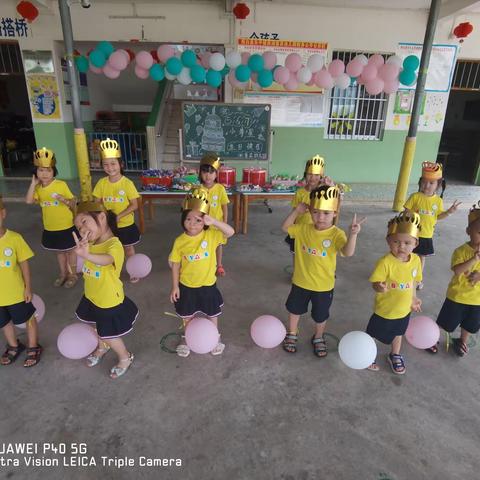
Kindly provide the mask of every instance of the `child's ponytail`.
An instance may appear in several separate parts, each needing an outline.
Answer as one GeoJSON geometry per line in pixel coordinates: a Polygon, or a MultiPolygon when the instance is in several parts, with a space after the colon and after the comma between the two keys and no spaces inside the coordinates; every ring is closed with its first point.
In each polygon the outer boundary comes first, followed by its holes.
{"type": "Polygon", "coordinates": [[[115,236],[118,236],[118,230],[117,217],[115,213],[111,210],[107,210],[106,214],[107,222],[108,225],[110,229],[115,236]]]}
{"type": "Polygon", "coordinates": [[[446,187],[446,182],[445,178],[442,178],[441,183],[441,189],[440,198],[444,199],[443,198],[443,197],[446,187]]]}

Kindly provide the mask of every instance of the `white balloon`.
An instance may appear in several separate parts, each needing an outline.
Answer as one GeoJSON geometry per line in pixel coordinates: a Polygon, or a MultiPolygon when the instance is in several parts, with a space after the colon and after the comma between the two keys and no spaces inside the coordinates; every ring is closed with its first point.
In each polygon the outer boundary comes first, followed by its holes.
{"type": "Polygon", "coordinates": [[[165,74],[165,78],[166,76],[167,80],[174,80],[178,77],[175,75],[170,74],[166,68],[165,68],[164,72],[165,74]]]}
{"type": "Polygon", "coordinates": [[[375,342],[372,337],[366,333],[361,331],[352,331],[343,336],[339,343],[338,349],[339,355],[344,364],[353,369],[364,369],[371,365],[374,362],[377,355],[377,348],[375,342]]]}
{"type": "Polygon", "coordinates": [[[349,75],[345,73],[341,73],[338,77],[334,78],[334,82],[337,87],[342,90],[343,90],[349,87],[351,83],[351,80],[349,75]]]}
{"type": "Polygon", "coordinates": [[[242,60],[240,52],[233,50],[226,54],[226,63],[232,70],[241,64],[242,60]]]}
{"type": "Polygon", "coordinates": [[[364,66],[368,64],[368,59],[365,54],[362,54],[355,56],[355,59],[361,62],[364,66]]]}
{"type": "Polygon", "coordinates": [[[183,67],[181,71],[178,75],[177,78],[178,82],[184,85],[189,85],[192,81],[192,79],[190,73],[190,69],[186,67],[183,67]]]}
{"type": "Polygon", "coordinates": [[[324,58],[322,55],[318,54],[314,54],[309,57],[309,58],[307,62],[307,66],[313,74],[320,70],[324,65],[324,58]]]}
{"type": "Polygon", "coordinates": [[[303,67],[298,70],[297,75],[297,80],[301,83],[307,84],[311,79],[312,77],[312,71],[307,67],[303,67]]]}
{"type": "Polygon", "coordinates": [[[392,64],[396,65],[401,68],[403,65],[403,61],[400,57],[396,55],[392,55],[387,59],[385,63],[388,64],[392,64]]]}
{"type": "Polygon", "coordinates": [[[225,66],[225,59],[224,57],[221,53],[217,52],[211,55],[209,59],[209,65],[212,70],[219,71],[223,70],[225,66]]]}

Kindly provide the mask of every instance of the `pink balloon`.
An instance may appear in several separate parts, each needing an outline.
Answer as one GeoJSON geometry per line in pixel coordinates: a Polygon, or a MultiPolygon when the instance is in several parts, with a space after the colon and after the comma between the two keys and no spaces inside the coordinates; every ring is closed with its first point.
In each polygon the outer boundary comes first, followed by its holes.
{"type": "Polygon", "coordinates": [[[157,55],[159,59],[160,62],[165,63],[167,60],[175,55],[175,49],[171,45],[163,44],[158,47],[157,51],[157,55]]]}
{"type": "Polygon", "coordinates": [[[115,69],[108,64],[106,64],[103,68],[102,70],[105,76],[110,79],[117,79],[120,75],[120,71],[116,69],[115,69]]]}
{"type": "MultiPolygon", "coordinates": [[[[109,58],[108,61],[108,65],[114,69],[120,71],[125,70],[123,69],[127,68],[129,62],[123,53],[119,51],[115,51],[109,58]]],[[[127,55],[128,56],[128,52],[125,52],[127,55]]]]}
{"type": "Polygon", "coordinates": [[[336,59],[331,62],[328,67],[328,70],[332,77],[336,77],[345,72],[345,67],[344,62],[338,59],[336,59]]]}
{"type": "Polygon", "coordinates": [[[84,358],[94,351],[98,344],[98,336],[93,328],[83,323],[74,323],[64,328],[59,335],[57,341],[57,345],[58,349],[63,356],[70,359],[79,359],[84,358]]]}
{"type": "Polygon", "coordinates": [[[364,85],[365,83],[365,82],[362,76],[358,77],[356,79],[357,84],[360,85],[364,85]]]}
{"type": "Polygon", "coordinates": [[[296,53],[291,53],[286,57],[285,62],[285,67],[287,67],[289,71],[294,73],[298,71],[302,66],[302,59],[300,55],[296,53]]]}
{"type": "Polygon", "coordinates": [[[99,74],[103,73],[103,72],[102,68],[95,67],[95,66],[90,63],[89,68],[90,71],[96,74],[99,74]]]}
{"type": "Polygon", "coordinates": [[[384,64],[379,67],[378,72],[378,77],[379,77],[386,82],[392,81],[396,79],[398,77],[399,71],[399,67],[396,65],[391,63],[389,64],[384,64]]]}
{"type": "Polygon", "coordinates": [[[362,72],[364,67],[363,63],[359,60],[354,59],[349,62],[346,68],[346,72],[350,77],[354,77],[355,78],[360,76],[362,72]]]}
{"type": "Polygon", "coordinates": [[[142,68],[138,65],[136,65],[135,68],[135,73],[137,77],[141,79],[145,79],[149,78],[149,71],[142,68]]]}
{"type": "Polygon", "coordinates": [[[296,77],[296,75],[292,73],[289,79],[283,86],[286,89],[284,90],[292,91],[297,90],[299,86],[299,82],[296,77]]]}
{"type": "Polygon", "coordinates": [[[212,55],[212,53],[210,52],[205,52],[201,58],[200,62],[203,67],[207,69],[211,68],[210,67],[210,58],[212,55]]]}
{"type": "Polygon", "coordinates": [[[385,82],[383,91],[387,94],[391,94],[397,92],[399,88],[399,81],[395,79],[395,80],[385,82]]]}
{"type": "Polygon", "coordinates": [[[384,88],[384,81],[377,77],[371,80],[370,80],[365,84],[365,88],[367,92],[371,95],[376,95],[382,92],[384,88]]]}
{"type": "Polygon", "coordinates": [[[250,54],[249,52],[242,52],[241,55],[242,62],[240,62],[244,65],[247,65],[249,60],[250,54]]]}
{"type": "Polygon", "coordinates": [[[277,68],[276,68],[273,75],[274,77],[275,82],[281,85],[283,85],[289,80],[290,76],[290,72],[287,67],[281,66],[277,68]]]}
{"type": "Polygon", "coordinates": [[[219,342],[219,332],[213,322],[205,318],[197,317],[190,321],[187,326],[185,332],[185,340],[188,347],[195,353],[203,354],[211,352],[219,342]]]}
{"type": "Polygon", "coordinates": [[[363,80],[366,82],[368,82],[373,79],[377,77],[378,73],[378,70],[376,66],[372,64],[367,64],[369,65],[365,66],[363,70],[361,75],[363,80]]]}
{"type": "Polygon", "coordinates": [[[130,56],[128,52],[126,50],[122,49],[119,49],[115,51],[118,52],[122,54],[126,59],[127,60],[127,64],[130,63],[130,56]]]}
{"type": "Polygon", "coordinates": [[[264,67],[264,69],[271,70],[275,67],[277,61],[277,57],[275,53],[270,51],[268,51],[263,53],[264,67]]]}
{"type": "Polygon", "coordinates": [[[135,58],[136,65],[145,70],[149,70],[153,64],[154,60],[152,56],[149,52],[145,51],[141,51],[139,52],[138,52],[135,58]]]}
{"type": "Polygon", "coordinates": [[[408,342],[413,346],[420,349],[426,349],[436,345],[440,337],[440,330],[436,322],[430,318],[425,316],[417,316],[410,319],[405,335],[408,342]]]}
{"type": "Polygon", "coordinates": [[[279,345],[284,340],[286,333],[286,329],[282,322],[276,317],[269,315],[263,315],[254,320],[251,326],[250,331],[251,336],[255,344],[263,348],[273,348],[279,345]]]}
{"type": "Polygon", "coordinates": [[[385,63],[384,60],[383,56],[379,54],[375,54],[370,57],[369,56],[368,63],[369,65],[373,65],[377,67],[378,68],[385,63]]]}
{"type": "Polygon", "coordinates": [[[319,88],[330,89],[334,86],[334,81],[332,77],[328,71],[324,68],[323,67],[320,71],[315,74],[315,83],[319,88]]]}
{"type": "Polygon", "coordinates": [[[149,257],[143,254],[135,254],[127,259],[126,265],[126,269],[130,276],[136,278],[143,278],[147,276],[151,271],[152,267],[152,263],[149,257]]]}
{"type": "MultiPolygon", "coordinates": [[[[36,319],[37,323],[41,322],[44,317],[46,308],[44,302],[41,297],[35,294],[33,294],[31,302],[35,308],[36,310],[34,314],[34,315],[36,319]]],[[[18,324],[15,326],[21,329],[25,329],[26,327],[26,323],[21,323],[23,324],[18,324]]]]}

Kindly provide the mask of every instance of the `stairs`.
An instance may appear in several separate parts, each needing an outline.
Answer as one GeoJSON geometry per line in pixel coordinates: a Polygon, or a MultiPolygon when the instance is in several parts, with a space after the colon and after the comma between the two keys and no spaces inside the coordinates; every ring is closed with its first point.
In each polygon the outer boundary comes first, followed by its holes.
{"type": "Polygon", "coordinates": [[[180,166],[180,160],[179,137],[178,130],[182,127],[181,101],[175,100],[170,100],[169,116],[165,127],[167,130],[167,134],[165,142],[164,152],[160,164],[162,169],[173,169],[180,166]]]}

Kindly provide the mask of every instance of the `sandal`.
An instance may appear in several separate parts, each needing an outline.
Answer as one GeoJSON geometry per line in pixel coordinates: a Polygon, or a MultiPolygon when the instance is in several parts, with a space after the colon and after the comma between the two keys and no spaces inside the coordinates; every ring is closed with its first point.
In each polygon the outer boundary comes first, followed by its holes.
{"type": "Polygon", "coordinates": [[[437,345],[440,343],[438,341],[437,344],[433,345],[432,347],[424,349],[426,350],[426,351],[432,354],[436,354],[438,353],[438,349],[437,345]]]}
{"type": "Polygon", "coordinates": [[[63,286],[67,279],[66,277],[59,277],[54,281],[53,286],[58,288],[59,287],[63,286]]]}
{"type": "Polygon", "coordinates": [[[185,344],[181,344],[176,347],[176,352],[178,356],[185,358],[189,356],[191,351],[190,352],[190,348],[185,344]]]}
{"type": "Polygon", "coordinates": [[[390,365],[392,370],[395,374],[402,375],[406,372],[406,369],[404,359],[402,355],[398,354],[388,354],[387,359],[387,361],[390,365]]]}
{"type": "Polygon", "coordinates": [[[225,348],[225,344],[218,342],[218,343],[215,347],[210,353],[215,356],[217,355],[221,355],[223,352],[225,348]]]}
{"type": "Polygon", "coordinates": [[[416,290],[422,290],[424,287],[424,283],[422,282],[418,282],[416,288],[416,290]]]}
{"type": "Polygon", "coordinates": [[[78,280],[78,276],[74,274],[71,275],[70,274],[64,284],[64,287],[68,289],[72,288],[76,284],[78,280]]]}
{"type": "Polygon", "coordinates": [[[26,347],[21,342],[17,341],[18,345],[15,347],[11,346],[7,344],[6,350],[2,356],[0,361],[1,365],[6,366],[12,364],[25,349],[26,347]]]}
{"type": "Polygon", "coordinates": [[[313,346],[313,352],[317,357],[322,358],[326,356],[327,356],[328,352],[326,343],[325,339],[323,335],[319,338],[315,338],[315,334],[314,336],[312,336],[311,342],[313,346]]]}
{"type": "Polygon", "coordinates": [[[289,353],[296,353],[297,349],[296,344],[298,340],[298,336],[297,333],[287,333],[283,341],[283,342],[282,346],[285,351],[289,353]]]}
{"type": "Polygon", "coordinates": [[[126,373],[132,364],[134,360],[134,354],[130,352],[128,352],[128,358],[119,360],[119,363],[110,370],[110,378],[115,379],[116,379],[120,377],[126,373]],[[125,367],[121,367],[120,364],[122,362],[127,362],[128,360],[128,365],[125,367]]]}
{"type": "Polygon", "coordinates": [[[467,344],[464,342],[459,338],[452,339],[454,352],[460,357],[462,357],[467,354],[469,350],[467,344]]]}
{"type": "Polygon", "coordinates": [[[109,351],[110,351],[111,347],[104,343],[103,344],[100,348],[100,346],[93,352],[89,355],[87,356],[86,361],[87,367],[93,367],[97,365],[109,351]]]}
{"type": "Polygon", "coordinates": [[[36,347],[30,347],[26,349],[26,359],[23,365],[25,368],[29,368],[34,366],[38,364],[40,362],[42,351],[43,353],[43,347],[39,344],[38,343],[36,347]]]}
{"type": "Polygon", "coordinates": [[[371,365],[367,367],[367,370],[371,371],[378,372],[380,369],[375,360],[371,365]]]}
{"type": "Polygon", "coordinates": [[[134,277],[130,277],[130,283],[134,284],[139,282],[140,280],[140,278],[134,277]]]}
{"type": "Polygon", "coordinates": [[[226,274],[224,267],[221,265],[217,265],[216,274],[216,276],[224,277],[226,274]]]}

